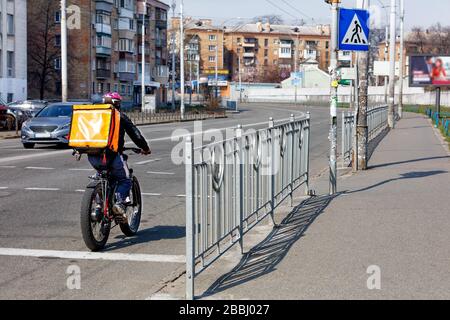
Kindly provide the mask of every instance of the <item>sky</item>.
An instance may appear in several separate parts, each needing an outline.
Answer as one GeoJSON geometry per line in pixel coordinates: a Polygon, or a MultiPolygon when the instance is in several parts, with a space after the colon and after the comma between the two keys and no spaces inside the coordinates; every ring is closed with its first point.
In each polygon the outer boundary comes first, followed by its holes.
{"type": "MultiPolygon", "coordinates": [[[[243,18],[251,18],[257,16],[269,14],[275,14],[280,15],[287,20],[293,20],[295,17],[304,19],[307,23],[311,23],[313,18],[316,23],[330,23],[330,6],[322,0],[210,0],[184,0],[184,10],[186,15],[201,18],[209,17],[222,22],[228,18],[240,17],[243,18]]],[[[450,12],[450,0],[405,0],[406,8],[405,24],[407,29],[417,26],[428,27],[438,22],[444,25],[449,24],[448,20],[450,12]]],[[[390,10],[390,0],[371,0],[371,5],[379,6],[383,21],[390,10]]],[[[350,8],[355,6],[357,0],[342,0],[341,6],[350,8]]],[[[161,0],[166,3],[171,4],[173,0],[161,0]]],[[[178,4],[182,0],[176,0],[178,4]]]]}

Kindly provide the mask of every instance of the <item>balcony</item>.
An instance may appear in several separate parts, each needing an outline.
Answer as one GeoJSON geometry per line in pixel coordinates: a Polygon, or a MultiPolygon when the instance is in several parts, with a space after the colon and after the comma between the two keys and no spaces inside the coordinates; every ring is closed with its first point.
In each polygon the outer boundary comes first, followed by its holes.
{"type": "Polygon", "coordinates": [[[119,81],[123,81],[132,82],[135,80],[135,73],[125,72],[120,72],[118,73],[119,79],[119,81]]]}
{"type": "Polygon", "coordinates": [[[163,29],[167,29],[167,21],[165,20],[156,20],[155,23],[156,28],[163,29]]]}
{"type": "Polygon", "coordinates": [[[97,69],[96,71],[96,75],[97,79],[107,79],[111,77],[111,70],[103,69],[97,69]]]}
{"type": "Polygon", "coordinates": [[[96,49],[96,54],[99,56],[111,56],[112,50],[111,48],[103,46],[97,46],[96,49]]]}
{"type": "Polygon", "coordinates": [[[256,43],[254,42],[245,42],[241,45],[245,48],[254,48],[256,47],[256,43]]]}
{"type": "Polygon", "coordinates": [[[99,33],[110,35],[112,34],[111,31],[111,26],[106,24],[100,23],[96,23],[95,28],[96,28],[96,32],[99,33]]]}
{"type": "Polygon", "coordinates": [[[96,0],[96,10],[109,12],[113,12],[112,11],[114,0],[96,0]]]}
{"type": "Polygon", "coordinates": [[[304,59],[317,59],[317,51],[313,50],[304,50],[304,51],[303,55],[304,59]]]}
{"type": "Polygon", "coordinates": [[[253,58],[255,57],[255,53],[251,52],[244,52],[243,55],[244,58],[253,58]]]}

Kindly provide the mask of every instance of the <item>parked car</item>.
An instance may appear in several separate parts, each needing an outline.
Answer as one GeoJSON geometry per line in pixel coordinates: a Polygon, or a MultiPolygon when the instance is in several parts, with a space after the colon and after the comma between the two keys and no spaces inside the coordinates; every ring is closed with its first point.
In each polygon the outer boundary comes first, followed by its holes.
{"type": "Polygon", "coordinates": [[[0,104],[0,129],[13,130],[15,125],[15,120],[14,116],[11,115],[9,109],[4,105],[0,104]]]}
{"type": "Polygon", "coordinates": [[[50,104],[43,109],[33,118],[25,122],[22,127],[21,133],[21,137],[24,148],[30,149],[35,147],[36,144],[46,144],[67,145],[74,105],[87,104],[91,104],[88,102],[70,102],[68,103],[54,103],[50,104]]]}
{"type": "Polygon", "coordinates": [[[47,101],[39,100],[28,100],[24,101],[18,101],[8,104],[8,107],[18,109],[25,112],[30,112],[33,117],[40,111],[48,105],[47,101]]]}

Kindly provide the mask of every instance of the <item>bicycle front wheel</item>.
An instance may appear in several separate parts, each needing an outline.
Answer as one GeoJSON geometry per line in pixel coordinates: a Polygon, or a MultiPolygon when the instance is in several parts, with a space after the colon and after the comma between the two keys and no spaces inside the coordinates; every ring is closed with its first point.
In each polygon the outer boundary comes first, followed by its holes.
{"type": "Polygon", "coordinates": [[[101,251],[105,246],[109,237],[111,227],[111,223],[104,216],[104,203],[101,184],[100,183],[94,188],[88,188],[85,193],[82,203],[80,215],[81,228],[83,239],[87,247],[92,251],[101,251]]]}
{"type": "Polygon", "coordinates": [[[139,229],[141,219],[142,207],[142,197],[140,185],[138,179],[135,177],[133,177],[131,194],[130,197],[133,203],[127,207],[127,222],[119,224],[124,235],[131,237],[136,235],[139,229]]]}

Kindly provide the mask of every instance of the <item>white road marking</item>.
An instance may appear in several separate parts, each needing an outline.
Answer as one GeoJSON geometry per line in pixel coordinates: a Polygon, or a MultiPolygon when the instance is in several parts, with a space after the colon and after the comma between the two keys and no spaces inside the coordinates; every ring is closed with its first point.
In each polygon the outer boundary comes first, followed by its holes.
{"type": "Polygon", "coordinates": [[[162,175],[173,175],[176,173],[170,172],[155,172],[149,171],[151,172],[147,172],[147,174],[162,175]]]}
{"type": "Polygon", "coordinates": [[[0,190],[7,190],[9,188],[7,187],[0,187],[0,190]]]}
{"type": "Polygon", "coordinates": [[[25,190],[32,191],[58,191],[61,189],[57,188],[40,188],[37,187],[33,188],[25,188],[25,190]]]}
{"type": "Polygon", "coordinates": [[[135,163],[135,165],[143,165],[154,162],[161,161],[161,159],[152,159],[150,160],[143,161],[141,162],[135,163]]]}
{"type": "Polygon", "coordinates": [[[142,193],[143,196],[161,196],[161,194],[159,193],[142,193]]]}
{"type": "Polygon", "coordinates": [[[87,172],[94,171],[94,169],[90,168],[92,169],[78,169],[74,168],[76,169],[69,169],[69,171],[86,171],[87,172]]]}
{"type": "Polygon", "coordinates": [[[87,260],[121,261],[142,262],[171,263],[176,263],[181,264],[185,263],[185,256],[181,255],[164,255],[142,254],[111,253],[97,253],[93,252],[71,251],[42,250],[26,249],[4,248],[0,248],[0,256],[32,257],[39,258],[55,258],[64,259],[87,260]]]}
{"type": "Polygon", "coordinates": [[[0,159],[0,163],[11,162],[21,161],[22,160],[33,159],[50,156],[52,157],[61,154],[69,154],[73,152],[72,150],[62,150],[60,151],[46,152],[35,154],[30,154],[19,156],[8,157],[6,158],[0,159]]]}
{"type": "Polygon", "coordinates": [[[11,169],[16,168],[16,166],[0,166],[0,169],[11,169]]]}
{"type": "Polygon", "coordinates": [[[54,170],[54,168],[42,167],[27,167],[24,169],[31,170],[54,170]]]}
{"type": "Polygon", "coordinates": [[[185,195],[180,195],[182,194],[178,195],[175,197],[179,197],[182,198],[187,196],[185,195]]]}
{"type": "Polygon", "coordinates": [[[75,190],[75,192],[80,193],[85,193],[85,190],[79,189],[80,190],[75,190]]]}

